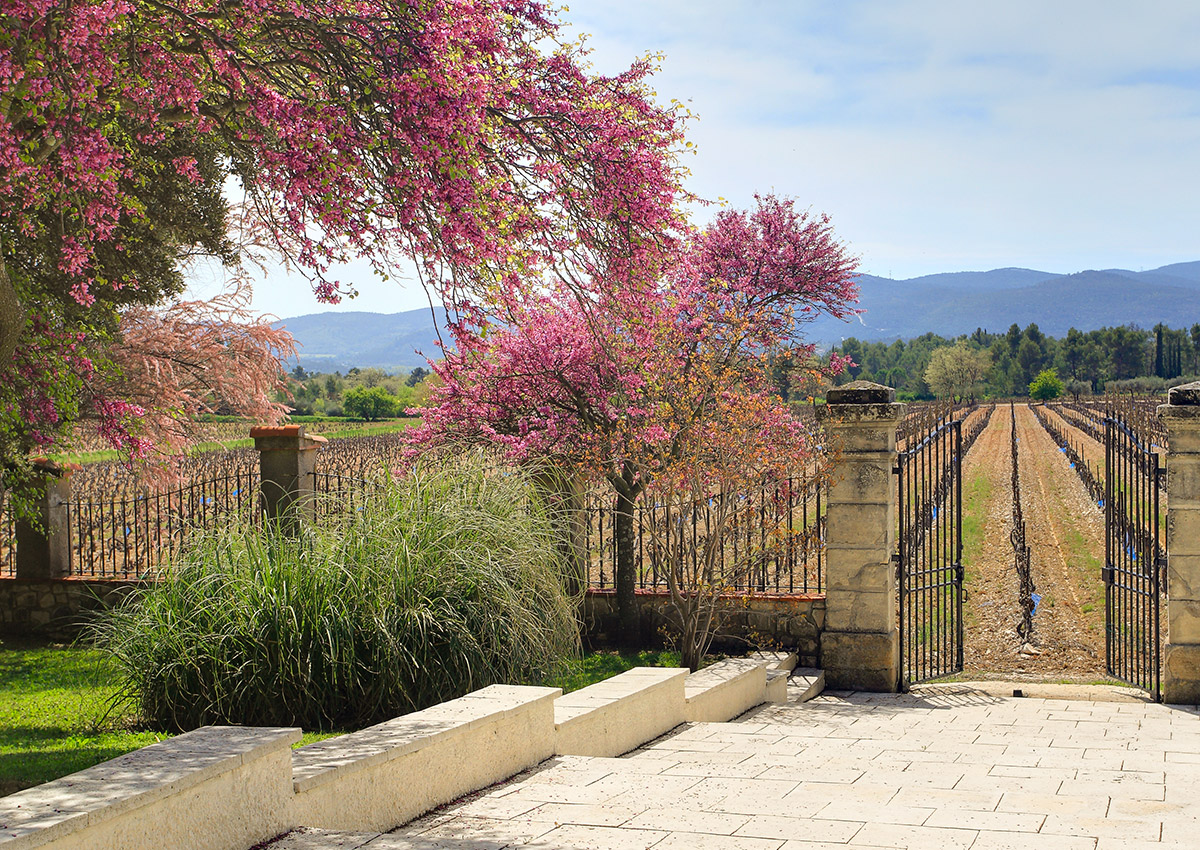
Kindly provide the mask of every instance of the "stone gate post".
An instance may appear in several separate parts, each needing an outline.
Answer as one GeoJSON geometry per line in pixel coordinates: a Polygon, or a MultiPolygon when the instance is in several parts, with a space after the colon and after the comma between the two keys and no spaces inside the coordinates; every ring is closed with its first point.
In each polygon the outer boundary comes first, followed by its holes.
{"type": "Polygon", "coordinates": [[[821,641],[821,662],[829,688],[885,692],[896,692],[900,678],[900,661],[897,576],[893,555],[896,544],[897,490],[892,470],[897,462],[896,429],[907,407],[895,401],[894,389],[862,380],[829,390],[822,416],[831,447],[841,453],[827,502],[826,553],[826,619],[821,641]]]}
{"type": "Polygon", "coordinates": [[[250,434],[260,455],[260,482],[262,503],[266,518],[278,521],[286,534],[297,534],[304,523],[315,520],[314,477],[317,451],[327,440],[319,435],[308,436],[302,423],[278,426],[258,426],[251,429],[250,434]]]}
{"type": "Polygon", "coordinates": [[[551,467],[535,470],[533,477],[545,504],[567,572],[566,583],[568,593],[575,596],[582,595],[588,585],[588,559],[586,539],[587,507],[584,485],[577,476],[566,470],[551,467]]]}
{"type": "Polygon", "coordinates": [[[67,504],[70,498],[70,476],[73,470],[70,466],[61,467],[46,459],[38,459],[33,462],[39,470],[38,496],[34,508],[35,522],[18,517],[15,530],[16,544],[15,578],[29,580],[43,580],[64,578],[70,573],[70,560],[67,504]]]}
{"type": "Polygon", "coordinates": [[[1168,594],[1165,616],[1167,632],[1163,662],[1162,691],[1164,702],[1174,704],[1200,704],[1200,381],[1170,389],[1167,403],[1156,408],[1169,433],[1166,461],[1167,477],[1167,572],[1168,594]]]}

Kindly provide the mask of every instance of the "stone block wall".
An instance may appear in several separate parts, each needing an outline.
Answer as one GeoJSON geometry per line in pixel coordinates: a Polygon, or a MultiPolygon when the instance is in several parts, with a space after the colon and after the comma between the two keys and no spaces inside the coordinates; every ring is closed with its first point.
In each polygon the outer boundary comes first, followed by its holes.
{"type": "Polygon", "coordinates": [[[11,636],[31,636],[66,642],[70,642],[78,637],[93,612],[119,603],[142,583],[130,580],[62,579],[56,580],[33,580],[6,578],[0,580],[0,634],[11,636]]]}
{"type": "MultiPolygon", "coordinates": [[[[746,596],[732,595],[725,599],[723,623],[712,646],[715,650],[732,654],[741,654],[756,649],[789,649],[797,652],[801,666],[819,666],[820,641],[825,622],[825,599],[823,595],[746,596]]],[[[619,633],[615,592],[611,590],[588,589],[582,606],[585,645],[608,645],[610,636],[619,633]]],[[[666,646],[675,630],[668,592],[638,591],[637,598],[641,615],[641,627],[644,643],[651,646],[666,646]]]]}

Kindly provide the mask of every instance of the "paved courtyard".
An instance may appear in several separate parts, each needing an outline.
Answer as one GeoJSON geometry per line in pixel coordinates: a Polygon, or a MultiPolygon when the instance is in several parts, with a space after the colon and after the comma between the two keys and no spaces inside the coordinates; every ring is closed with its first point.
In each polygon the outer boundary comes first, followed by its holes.
{"type": "Polygon", "coordinates": [[[1010,686],[949,685],[902,696],[828,692],[807,703],[762,707],[733,722],[690,724],[621,758],[560,757],[382,836],[299,830],[271,844],[271,850],[319,850],[364,847],[370,850],[486,850],[505,847],[802,850],[836,847],[997,849],[1183,847],[1200,849],[1200,714],[1195,709],[1154,705],[1108,689],[1075,689],[1076,699],[1013,698],[1010,686]]]}

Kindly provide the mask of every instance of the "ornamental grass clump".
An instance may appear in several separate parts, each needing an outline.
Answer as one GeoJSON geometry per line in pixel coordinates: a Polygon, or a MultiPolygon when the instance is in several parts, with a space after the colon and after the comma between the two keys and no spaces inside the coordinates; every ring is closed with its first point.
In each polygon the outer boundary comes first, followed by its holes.
{"type": "Polygon", "coordinates": [[[469,458],[444,468],[424,463],[367,500],[364,508],[291,539],[273,529],[238,527],[211,534],[171,565],[164,580],[110,614],[97,625],[97,636],[124,671],[128,691],[149,724],[168,730],[185,730],[206,724],[299,725],[312,730],[357,728],[446,700],[492,683],[541,681],[578,652],[578,633],[573,602],[563,591],[562,569],[551,528],[524,475],[489,473],[483,460],[469,458]]]}

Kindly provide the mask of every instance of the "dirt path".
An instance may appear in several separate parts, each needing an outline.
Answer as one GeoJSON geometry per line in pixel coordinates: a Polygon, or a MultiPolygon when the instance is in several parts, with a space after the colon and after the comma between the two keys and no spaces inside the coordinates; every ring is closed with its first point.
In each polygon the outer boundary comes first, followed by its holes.
{"type": "Polygon", "coordinates": [[[968,672],[1014,674],[1035,678],[1094,679],[1103,678],[1103,588],[1099,578],[1103,552],[1103,519],[1064,457],[1024,404],[1016,407],[1022,501],[1036,593],[1042,596],[1035,615],[1031,646],[1023,646],[1015,630],[1020,617],[1011,543],[1011,491],[1010,418],[1005,407],[998,408],[989,426],[967,458],[964,466],[965,526],[968,532],[976,521],[978,533],[965,535],[968,598],[965,646],[968,672]]]}

